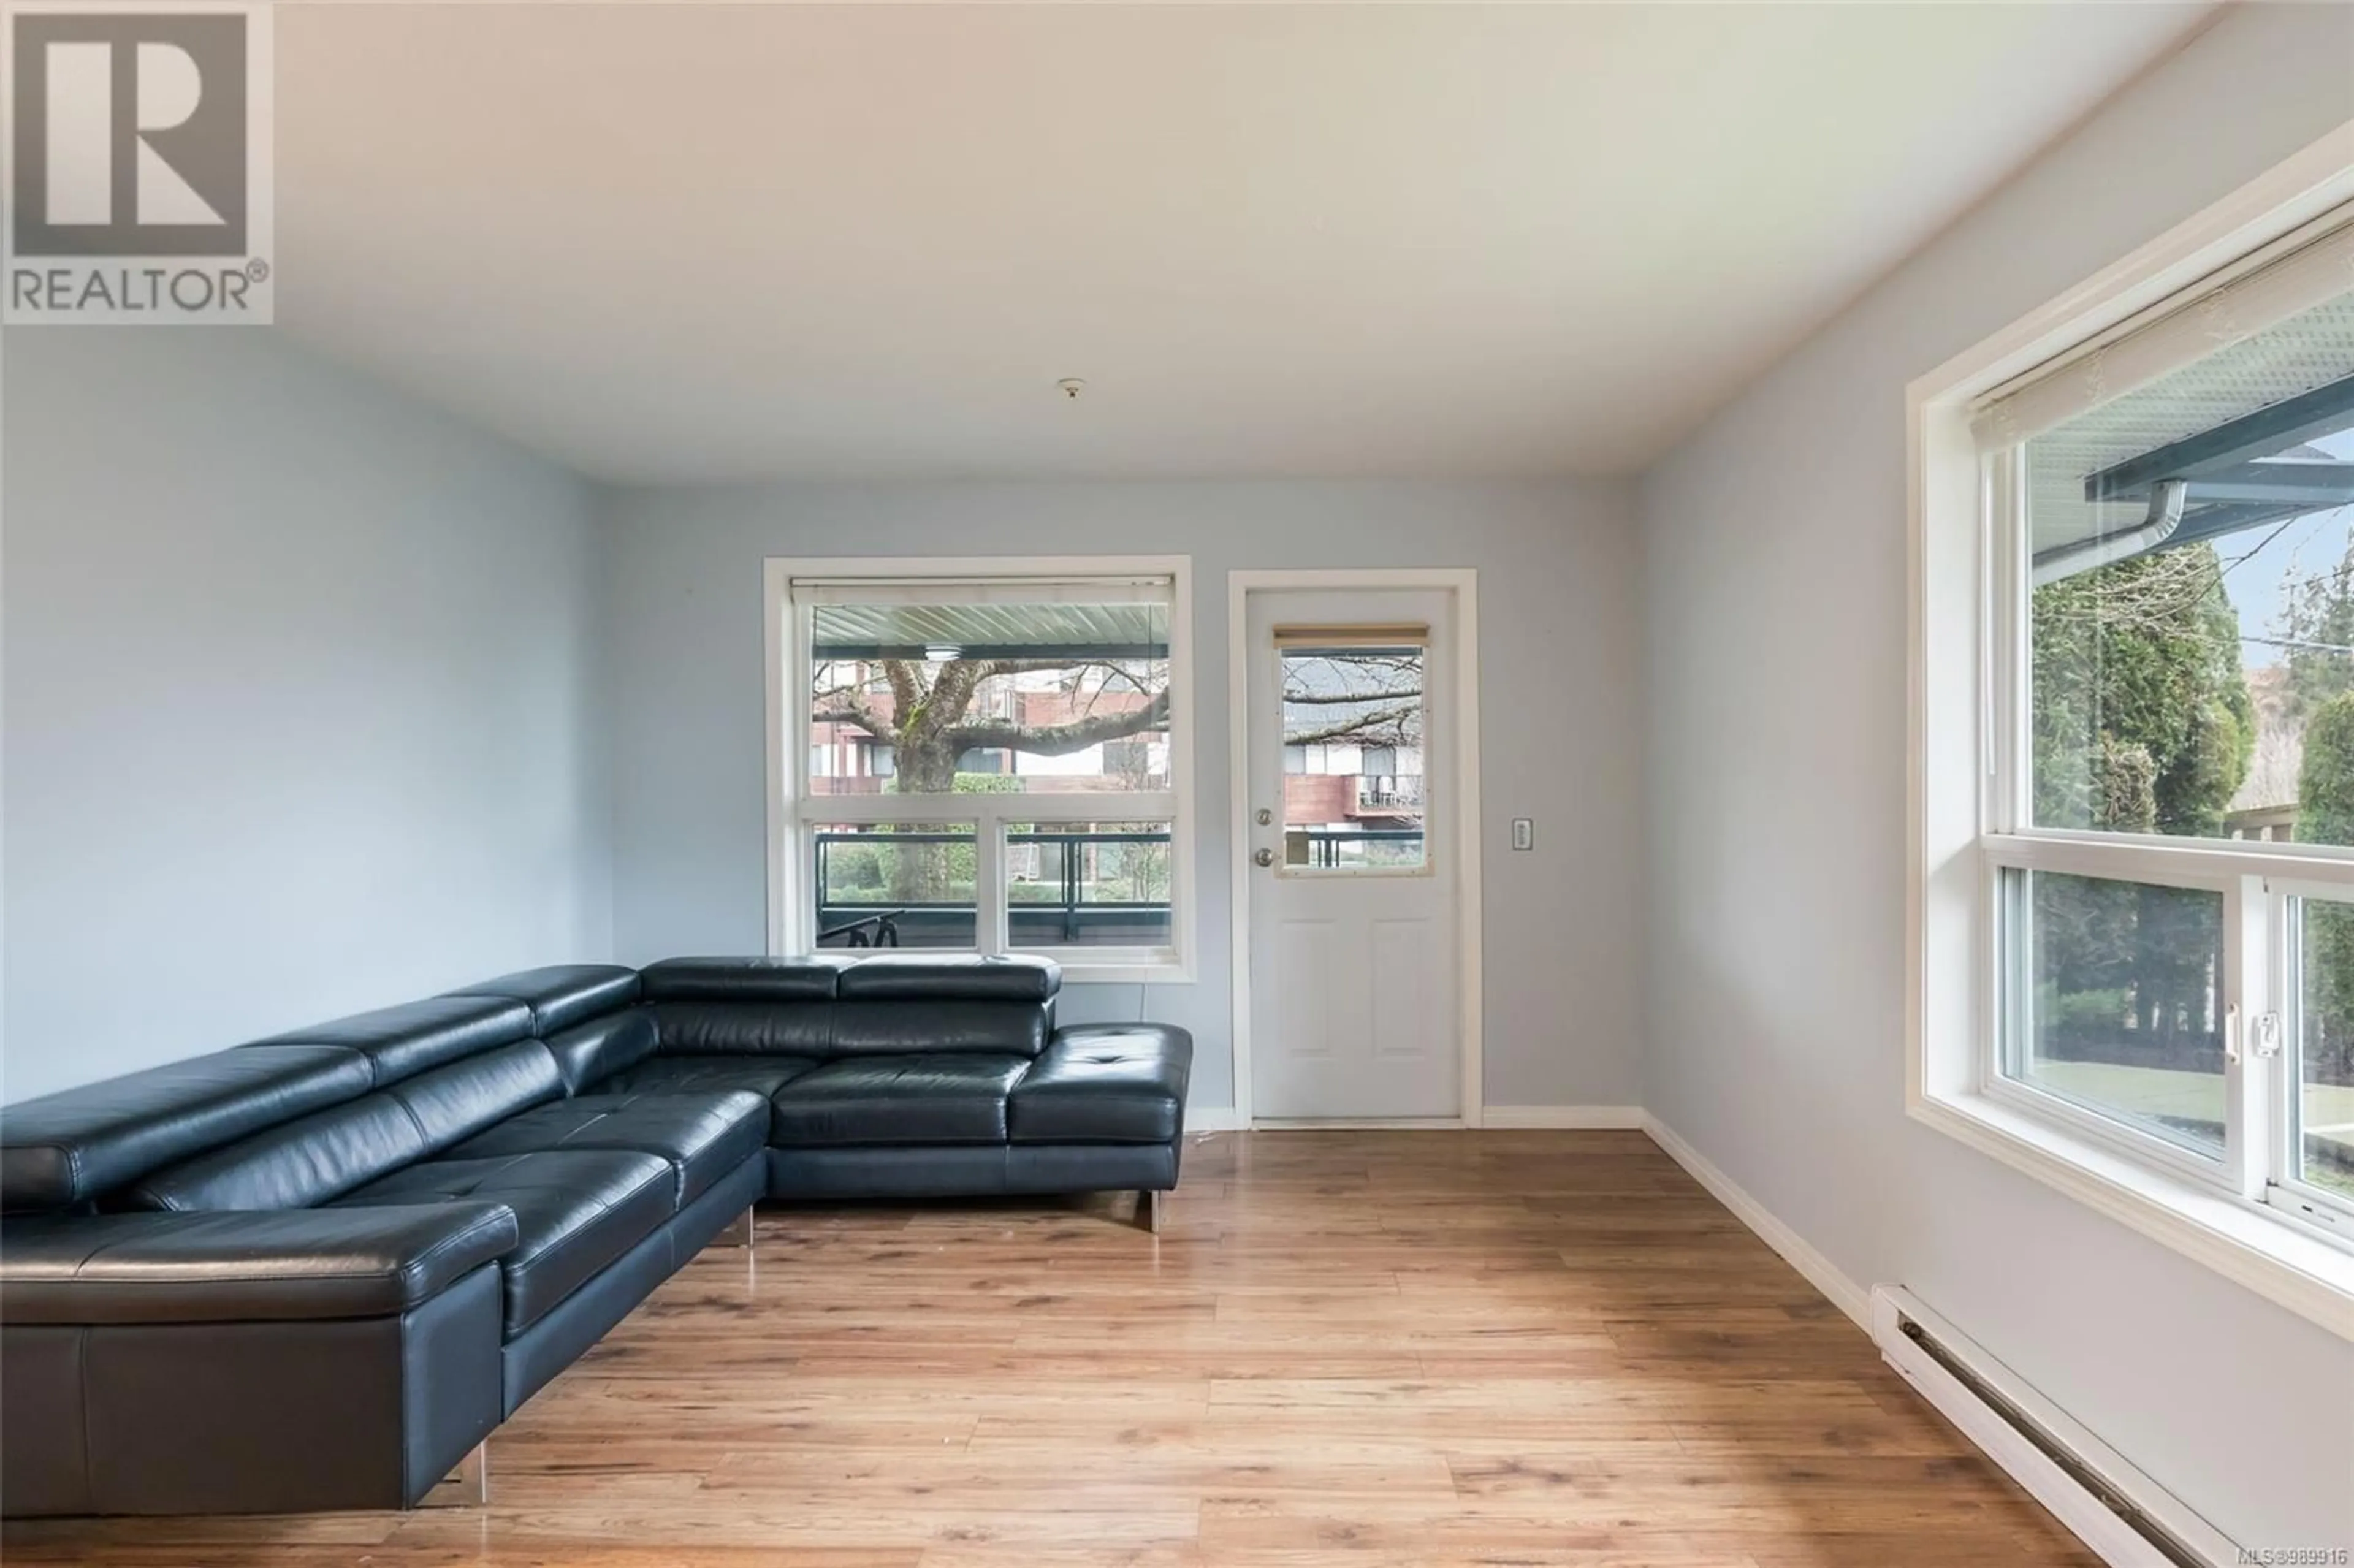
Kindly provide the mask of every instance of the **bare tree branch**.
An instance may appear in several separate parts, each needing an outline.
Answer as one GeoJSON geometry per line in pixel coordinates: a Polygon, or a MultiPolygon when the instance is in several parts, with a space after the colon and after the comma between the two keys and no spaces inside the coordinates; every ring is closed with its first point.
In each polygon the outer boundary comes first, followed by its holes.
{"type": "Polygon", "coordinates": [[[1398,726],[1384,737],[1402,744],[1409,743],[1403,726],[1405,721],[1419,712],[1416,706],[1402,706],[1337,722],[1319,729],[1295,733],[1288,731],[1283,737],[1285,746],[1304,745],[1382,733],[1384,726],[1398,726]]]}
{"type": "Polygon", "coordinates": [[[865,694],[855,685],[845,684],[825,692],[813,694],[811,719],[813,723],[848,724],[862,729],[875,738],[889,740],[894,727],[879,715],[866,699],[865,694]]]}
{"type": "Polygon", "coordinates": [[[818,710],[811,715],[812,723],[848,725],[863,730],[875,739],[889,742],[893,739],[892,728],[882,721],[872,710],[863,706],[818,710]]]}
{"type": "Polygon", "coordinates": [[[1062,757],[1107,741],[1165,727],[1169,715],[1169,697],[1164,691],[1141,708],[1118,713],[1097,715],[1059,725],[1027,727],[1016,722],[994,721],[954,726],[945,732],[948,742],[958,753],[971,749],[1012,749],[1034,755],[1062,757]]]}

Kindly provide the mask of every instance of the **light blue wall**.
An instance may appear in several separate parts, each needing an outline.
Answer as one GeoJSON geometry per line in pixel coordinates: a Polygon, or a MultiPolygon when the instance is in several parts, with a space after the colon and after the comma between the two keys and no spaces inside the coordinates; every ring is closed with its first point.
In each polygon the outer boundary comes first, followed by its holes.
{"type": "Polygon", "coordinates": [[[1633,1105],[1638,1084],[1639,878],[1637,549],[1628,487],[1617,483],[1491,484],[1267,482],[785,486],[628,493],[609,508],[618,954],[628,962],[686,952],[759,952],[766,940],[761,567],[765,556],[1187,554],[1193,563],[1201,962],[1198,984],[1071,988],[1066,1018],[1150,1016],[1183,1024],[1196,1034],[1195,1107],[1232,1104],[1228,898],[1227,571],[1235,567],[1467,566],[1479,568],[1483,670],[1486,1097],[1493,1106],[1633,1105]],[[1508,850],[1509,819],[1538,819],[1535,852],[1508,850]]]}
{"type": "Polygon", "coordinates": [[[2242,6],[2138,82],[1766,376],[1644,482],[1652,891],[1646,1075],[1647,1105],[1855,1281],[1904,1283],[2160,1481],[2249,1546],[2354,1545],[2354,1346],[1905,1117],[1906,492],[1904,386],[2354,116],[2354,7],[2242,6]]]}
{"type": "Polygon", "coordinates": [[[539,962],[603,956],[611,947],[605,743],[592,681],[600,593],[587,489],[561,471],[296,349],[268,330],[60,328],[8,332],[0,558],[0,745],[5,745],[5,1097],[13,1100],[539,962]]]}

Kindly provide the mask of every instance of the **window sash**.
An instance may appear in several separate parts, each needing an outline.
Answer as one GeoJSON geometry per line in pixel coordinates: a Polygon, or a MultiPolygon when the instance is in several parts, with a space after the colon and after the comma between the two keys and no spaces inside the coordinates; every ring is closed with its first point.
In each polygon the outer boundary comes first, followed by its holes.
{"type": "MultiPolygon", "coordinates": [[[[1014,578],[979,580],[913,577],[905,579],[850,578],[832,580],[856,586],[848,598],[828,600],[817,593],[828,584],[818,579],[793,577],[783,584],[786,646],[782,651],[787,685],[784,714],[787,723],[806,731],[814,667],[815,609],[822,603],[1041,603],[1031,590],[1047,578],[1014,578]],[[1002,601],[938,598],[944,588],[960,584],[977,592],[1011,584],[1022,585],[1002,601]],[[885,592],[894,585],[915,585],[907,597],[893,599],[885,592]]],[[[1178,770],[1190,765],[1179,736],[1191,735],[1190,628],[1183,626],[1183,608],[1171,593],[1162,593],[1174,580],[1166,577],[1124,578],[1114,577],[1102,595],[1076,590],[1066,603],[1154,602],[1171,605],[1167,647],[1169,724],[1163,734],[1169,744],[1172,790],[1178,789],[1178,770]],[[1123,600],[1115,590],[1121,582],[1129,582],[1141,595],[1123,600]]],[[[803,746],[797,749],[787,786],[790,800],[855,799],[848,796],[812,796],[811,758],[803,746]]],[[[1034,800],[1068,798],[1065,791],[1031,791],[1026,784],[1011,794],[1034,800]]],[[[1105,800],[1137,800],[1146,792],[1106,791],[1105,800]]],[[[948,795],[928,798],[943,800],[976,798],[948,795]]],[[[1007,776],[1019,779],[1034,777],[1016,773],[1007,776]]]]}
{"type": "Polygon", "coordinates": [[[1176,963],[1182,959],[1183,846],[1176,791],[1151,791],[1083,797],[1005,794],[913,797],[811,797],[795,803],[791,852],[801,868],[798,918],[801,951],[814,951],[814,828],[826,825],[860,826],[881,824],[973,828],[976,850],[976,951],[988,957],[1014,952],[1047,956],[1073,965],[1124,967],[1176,963]],[[1006,863],[1008,831],[1016,823],[1045,830],[1108,819],[1172,822],[1171,863],[1172,942],[1157,947],[1014,945],[1011,942],[1006,863]]]}
{"type": "Polygon", "coordinates": [[[2234,1087],[2227,1058],[2232,1016],[2248,1016],[2250,969],[2235,937],[2240,922],[2234,894],[2243,879],[2171,867],[2156,873],[2112,863],[2104,845],[2073,845],[2052,853],[2052,846],[1990,841],[1982,856],[1990,954],[1987,1017],[1991,1021],[1978,1055],[1976,1087],[1988,1097],[2063,1125],[2080,1135],[2200,1185],[2230,1192],[2245,1191],[2247,1153],[2240,1146],[2245,1123],[2231,1111],[2234,1087]],[[2013,1071],[2014,1056],[2024,1047],[2031,982],[2024,936],[2012,939],[2013,914],[2006,881],[2013,874],[2031,872],[2212,892],[2223,897],[2225,962],[2217,984],[2218,1002],[2226,1018],[2227,1047],[2225,1145],[2221,1159],[2133,1125],[2087,1099],[2031,1082],[2013,1071]]]}
{"type": "Polygon", "coordinates": [[[2354,1245],[2354,1197],[2323,1188],[2304,1178],[2302,1110],[2304,1082],[2302,1026],[2302,932],[2297,923],[2303,913],[2293,906],[2320,902],[2354,906],[2354,890],[2322,883],[2268,878],[2264,890],[2274,904],[2276,994],[2282,999],[2280,1050],[2269,1086],[2269,1104],[2264,1107],[2273,1142],[2266,1173],[2267,1197],[2304,1224],[2354,1245]],[[2295,1213],[2299,1204],[2319,1212],[2310,1218],[2295,1213]]]}

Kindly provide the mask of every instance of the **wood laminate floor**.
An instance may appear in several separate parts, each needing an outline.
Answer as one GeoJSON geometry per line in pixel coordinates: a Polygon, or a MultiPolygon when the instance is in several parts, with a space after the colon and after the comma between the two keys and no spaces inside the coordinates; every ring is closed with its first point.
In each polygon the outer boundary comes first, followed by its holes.
{"type": "Polygon", "coordinates": [[[1329,1132],[1214,1134],[1193,1144],[1159,1240],[1124,1224],[1130,1200],[762,1210],[756,1252],[709,1249],[492,1438],[487,1509],[265,1519],[23,1522],[5,1531],[6,1562],[164,1565],[532,1564],[811,1568],[1531,1564],[1681,1568],[2038,1568],[2097,1563],[1907,1390],[1855,1329],[1638,1132],[1329,1132]]]}

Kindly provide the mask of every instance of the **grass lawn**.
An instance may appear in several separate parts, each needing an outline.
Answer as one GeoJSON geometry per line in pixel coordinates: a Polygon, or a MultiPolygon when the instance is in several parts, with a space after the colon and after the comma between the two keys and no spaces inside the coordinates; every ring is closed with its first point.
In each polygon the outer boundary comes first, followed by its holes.
{"type": "MultiPolygon", "coordinates": [[[[2053,1089],[2129,1114],[2221,1123],[2223,1118],[2223,1091],[2221,1075],[2143,1067],[2110,1063],[2047,1060],[2038,1065],[2034,1078],[2053,1089]]],[[[2354,1164],[2354,1086],[2310,1085],[2304,1087],[2303,1122],[2307,1135],[2335,1146],[2354,1164]]],[[[2307,1171],[2308,1179],[2327,1189],[2354,1195],[2354,1175],[2325,1163],[2307,1171]]]]}

